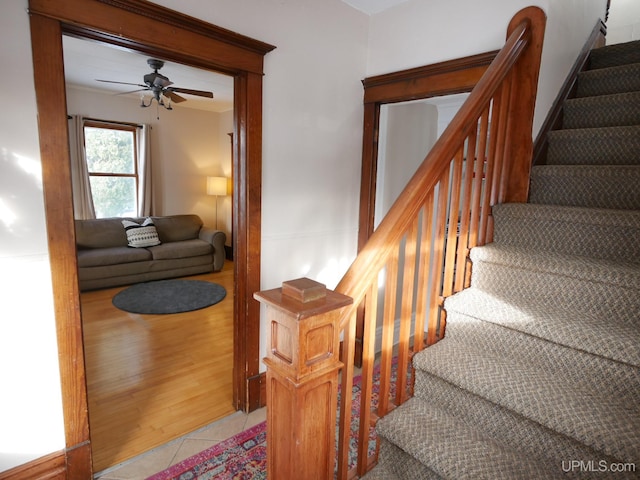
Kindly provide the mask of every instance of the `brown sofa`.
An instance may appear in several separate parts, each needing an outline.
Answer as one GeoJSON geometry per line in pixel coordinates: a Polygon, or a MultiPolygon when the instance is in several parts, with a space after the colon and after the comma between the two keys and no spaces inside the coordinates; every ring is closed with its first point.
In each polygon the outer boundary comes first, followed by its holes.
{"type": "Polygon", "coordinates": [[[142,224],[145,218],[112,218],[75,221],[79,282],[81,291],[111,287],[149,281],[218,271],[222,269],[225,259],[225,233],[204,226],[199,216],[190,214],[154,217],[150,217],[155,225],[160,243],[158,245],[141,248],[130,247],[122,220],[128,220],[142,224]]]}

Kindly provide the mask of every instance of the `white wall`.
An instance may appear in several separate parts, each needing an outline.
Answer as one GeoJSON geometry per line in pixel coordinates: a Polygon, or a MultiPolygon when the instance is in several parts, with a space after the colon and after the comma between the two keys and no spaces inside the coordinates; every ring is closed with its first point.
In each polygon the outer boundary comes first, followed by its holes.
{"type": "Polygon", "coordinates": [[[422,0],[410,0],[395,7],[372,16],[370,30],[367,71],[368,76],[444,61],[500,48],[504,43],[508,23],[516,12],[529,5],[540,6],[547,14],[547,23],[534,126],[534,135],[538,131],[561,86],[575,59],[599,18],[605,19],[606,0],[487,0],[480,2],[465,0],[449,0],[445,2],[426,2],[422,0]]]}
{"type": "Polygon", "coordinates": [[[26,1],[0,0],[0,62],[3,66],[0,99],[2,110],[0,117],[0,305],[0,381],[2,392],[0,399],[0,472],[65,447],[64,434],[50,272],[44,216],[44,209],[30,38],[26,1]]]}
{"type": "Polygon", "coordinates": [[[609,18],[607,22],[607,45],[626,42],[640,39],[640,1],[636,0],[611,0],[611,4],[609,18]]]}
{"type": "Polygon", "coordinates": [[[439,111],[436,105],[421,102],[417,103],[410,102],[382,106],[380,116],[380,129],[379,152],[376,185],[376,198],[374,227],[376,228],[396,200],[435,142],[438,137],[439,111]]]}
{"type": "MultiPolygon", "coordinates": [[[[67,88],[68,114],[78,114],[97,119],[150,124],[151,129],[152,174],[154,189],[154,215],[165,215],[191,213],[199,215],[207,226],[215,226],[215,198],[206,195],[206,176],[231,176],[231,147],[228,133],[232,131],[232,112],[222,114],[173,104],[173,110],[156,109],[155,105],[149,108],[141,108],[137,98],[105,94],[85,89],[67,88]]],[[[219,198],[218,203],[218,227],[230,236],[230,218],[229,209],[232,203],[226,198],[219,198]]]]}

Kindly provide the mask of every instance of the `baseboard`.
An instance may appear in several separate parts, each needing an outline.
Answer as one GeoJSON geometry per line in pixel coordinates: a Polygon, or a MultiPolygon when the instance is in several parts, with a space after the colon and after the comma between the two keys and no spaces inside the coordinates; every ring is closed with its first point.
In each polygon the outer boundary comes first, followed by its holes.
{"type": "Polygon", "coordinates": [[[0,473],[0,480],[62,480],[67,478],[65,451],[59,451],[42,457],[9,470],[0,473]]]}

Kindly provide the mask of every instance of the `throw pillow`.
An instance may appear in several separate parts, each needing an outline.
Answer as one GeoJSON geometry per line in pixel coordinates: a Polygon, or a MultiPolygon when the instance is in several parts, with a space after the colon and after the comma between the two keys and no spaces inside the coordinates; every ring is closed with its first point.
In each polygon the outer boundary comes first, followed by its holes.
{"type": "Polygon", "coordinates": [[[142,224],[127,220],[122,220],[122,221],[127,237],[129,247],[140,248],[158,245],[161,243],[155,226],[151,218],[146,218],[142,224]]]}

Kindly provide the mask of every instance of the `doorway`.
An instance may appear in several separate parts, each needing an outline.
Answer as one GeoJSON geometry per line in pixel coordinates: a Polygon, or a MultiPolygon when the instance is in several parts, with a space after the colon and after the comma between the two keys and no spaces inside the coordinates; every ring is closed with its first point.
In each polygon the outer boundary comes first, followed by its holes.
{"type": "Polygon", "coordinates": [[[236,174],[233,194],[234,268],[234,407],[247,412],[260,405],[259,344],[259,305],[251,296],[260,289],[261,125],[263,57],[275,47],[214,26],[160,6],[136,0],[113,2],[71,0],[54,4],[45,0],[31,0],[29,7],[45,203],[61,376],[66,448],[64,458],[68,478],[89,478],[92,471],[83,346],[73,220],[62,44],[62,34],[75,35],[189,65],[229,74],[234,77],[234,130],[233,161],[236,174]]]}
{"type": "MultiPolygon", "coordinates": [[[[227,261],[222,271],[188,278],[217,283],[227,290],[224,300],[211,308],[174,315],[136,315],[117,310],[110,300],[125,287],[86,290],[81,293],[81,305],[89,419],[91,427],[93,469],[99,472],[211,423],[233,412],[233,262],[227,261]]],[[[228,239],[232,239],[228,197],[217,198],[207,195],[207,176],[232,178],[231,149],[228,132],[233,130],[233,77],[164,61],[159,73],[173,88],[189,91],[178,96],[172,94],[158,102],[143,85],[151,68],[147,56],[64,34],[63,43],[67,107],[72,132],[75,118],[81,116],[86,127],[117,128],[118,136],[101,136],[86,142],[86,156],[91,160],[93,154],[105,160],[97,166],[101,176],[91,178],[104,180],[109,167],[140,174],[141,170],[125,162],[136,163],[137,156],[124,149],[130,155],[116,162],[109,147],[123,141],[122,128],[129,128],[124,138],[135,140],[142,124],[149,137],[151,201],[147,214],[159,216],[187,213],[198,215],[208,229],[223,229],[228,239]],[[212,92],[213,97],[190,95],[194,92],[212,92]]],[[[92,194],[96,217],[136,217],[142,215],[130,190],[113,185],[100,189],[102,182],[92,194]]],[[[83,208],[74,216],[91,216],[89,208],[83,208]]],[[[131,177],[116,177],[134,184],[131,177]]],[[[85,205],[74,197],[74,206],[85,205]]]]}

